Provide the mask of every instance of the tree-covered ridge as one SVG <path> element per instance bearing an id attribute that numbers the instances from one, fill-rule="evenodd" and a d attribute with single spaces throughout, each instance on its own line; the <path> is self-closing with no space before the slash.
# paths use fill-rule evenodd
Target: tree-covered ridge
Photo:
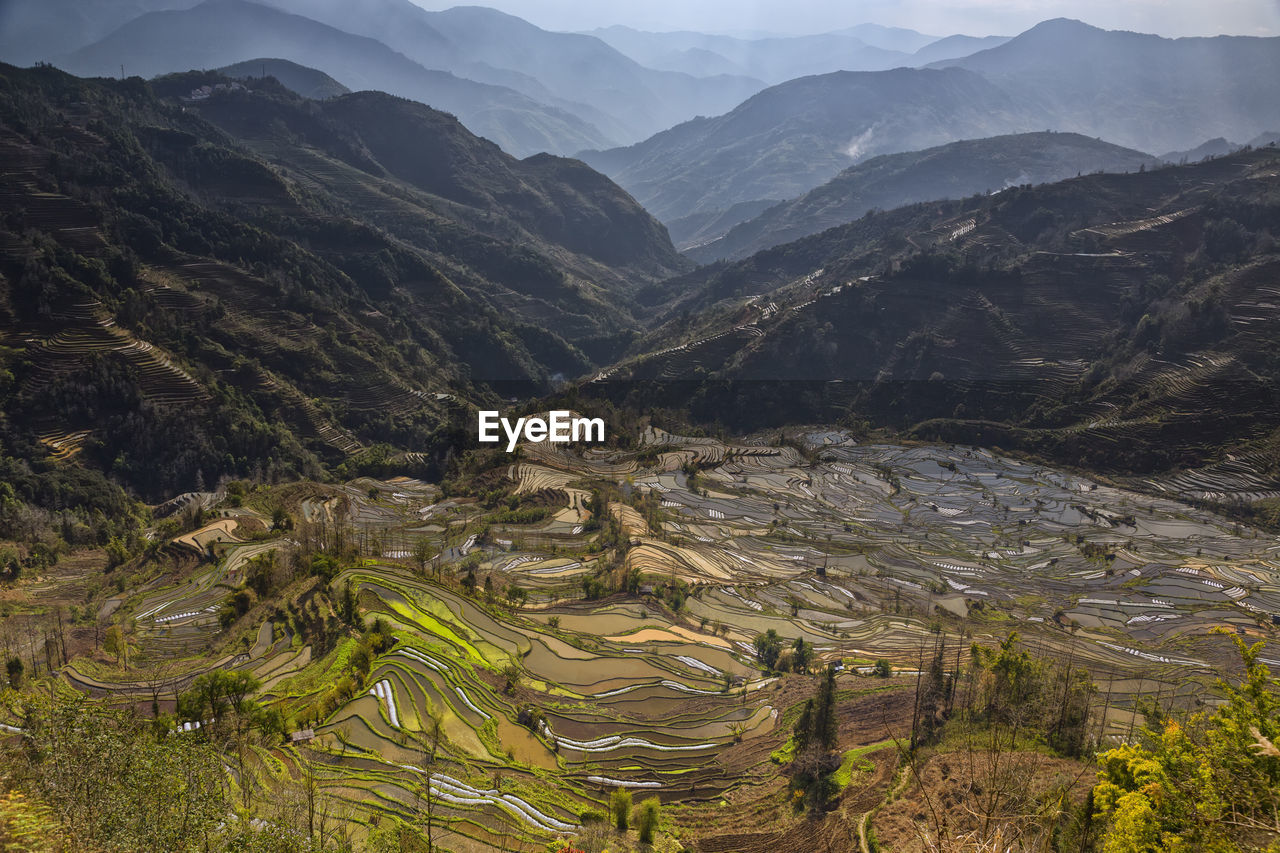
<path id="1" fill-rule="evenodd" d="M 1156 165 L 1158 161 L 1149 155 L 1078 134 L 1039 132 L 960 141 L 920 151 L 882 155 L 849 167 L 824 184 L 800 196 L 774 206 L 722 234 L 701 235 L 700 244 L 687 250 L 691 257 L 708 262 L 720 259 L 740 259 L 765 249 L 856 220 L 871 210 L 888 210 L 927 200 L 968 198 L 977 193 L 988 194 L 1022 184 L 1038 184 L 1096 172 L 1123 172 Z"/>
<path id="2" fill-rule="evenodd" d="M 750 429 L 797 421 L 887 424 L 925 438 L 1014 447 L 1094 470 L 1170 478 L 1173 490 L 1199 500 L 1234 492 L 1248 501 L 1274 492 L 1280 412 L 1274 393 L 1279 370 L 1271 343 L 1280 322 L 1272 296 L 1277 260 L 1275 234 L 1280 227 L 1280 152 L 1268 146 L 1195 165 L 1102 175 L 877 213 L 735 263 L 716 264 L 641 290 L 639 302 L 661 308 L 665 322 L 632 347 L 632 356 L 586 389 L 621 405 L 685 407 L 692 423 Z M 1216 466 L 1202 474 L 1182 474 L 1199 466 Z"/>
<path id="3" fill-rule="evenodd" d="M 73 459 L 154 502 L 231 476 L 273 480 L 317 475 L 355 454 L 357 468 L 409 449 L 425 470 L 439 470 L 459 404 L 487 398 L 489 382 L 515 382 L 535 391 L 552 375 L 580 375 L 593 364 L 582 349 L 609 354 L 629 322 L 624 290 L 681 265 L 661 228 L 612 184 L 576 163 L 548 157 L 521 163 L 469 134 L 455 119 L 410 102 L 368 94 L 319 105 L 300 99 L 269 80 L 209 98 L 200 109 L 261 147 L 248 149 L 178 98 L 218 75 L 194 74 L 155 83 L 79 80 L 48 68 L 2 69 L 0 123 L 6 166 L 0 178 L 0 258 L 4 453 L 28 473 L 14 479 L 23 500 L 40 506 L 107 510 L 102 498 L 79 493 L 44 504 L 61 461 Z M 430 175 L 409 172 L 409 153 L 427 150 Z M 250 131 L 261 124 L 278 129 L 267 137 Z"/>

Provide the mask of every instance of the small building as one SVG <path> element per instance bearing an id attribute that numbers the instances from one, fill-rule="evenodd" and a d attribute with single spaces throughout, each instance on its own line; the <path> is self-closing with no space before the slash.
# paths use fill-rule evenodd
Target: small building
<path id="1" fill-rule="evenodd" d="M 290 741 L 295 744 L 304 743 L 308 743 L 315 738 L 315 732 L 313 728 L 308 728 L 296 731 L 290 734 Z"/>

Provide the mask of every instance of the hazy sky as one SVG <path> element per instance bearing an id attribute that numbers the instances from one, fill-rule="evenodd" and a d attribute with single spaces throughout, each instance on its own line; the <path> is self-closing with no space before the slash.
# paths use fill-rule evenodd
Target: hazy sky
<path id="1" fill-rule="evenodd" d="M 908 27 L 930 34 L 1014 35 L 1047 18 L 1070 17 L 1107 29 L 1127 29 L 1170 36 L 1231 34 L 1280 36 L 1280 0 L 1036 0 L 764 0 L 472 0 L 414 0 L 428 9 L 441 9 L 463 4 L 488 5 L 519 16 L 547 29 L 582 30 L 617 24 L 658 31 L 684 29 L 723 33 L 741 33 L 755 30 L 782 33 L 822 32 L 867 22 Z"/>

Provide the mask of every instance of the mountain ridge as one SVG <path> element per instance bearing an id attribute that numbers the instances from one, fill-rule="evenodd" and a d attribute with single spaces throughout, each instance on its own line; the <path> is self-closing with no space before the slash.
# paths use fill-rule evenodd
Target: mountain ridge
<path id="1" fill-rule="evenodd" d="M 1213 136 L 1249 139 L 1280 122 L 1280 99 L 1275 80 L 1280 80 L 1280 37 L 1220 36 L 1170 39 L 1151 34 L 1105 30 L 1068 18 L 1046 20 L 1002 45 L 961 58 L 935 63 L 929 67 L 960 67 L 981 73 L 1019 97 L 1042 99 L 1058 119 L 1057 129 L 1096 135 L 1129 147 L 1158 151 L 1190 149 Z"/>
<path id="2" fill-rule="evenodd" d="M 1268 492 L 1280 481 L 1280 402 L 1274 394 L 1280 370 L 1266 342 L 1280 327 L 1270 288 L 1280 267 L 1273 232 L 1280 224 L 1280 150 L 1268 146 L 1192 165 L 1086 176 L 951 202 L 927 202 L 873 215 L 733 262 L 715 264 L 642 290 L 640 302 L 660 308 L 663 322 L 632 347 L 632 358 L 601 372 L 581 388 L 621 406 L 665 405 L 691 411 L 691 423 L 718 423 L 733 429 L 774 427 L 779 417 L 885 423 L 928 439 L 996 445 L 1136 478 L 1178 478 L 1184 471 L 1250 459 L 1239 478 L 1241 495 Z M 1204 474 L 1225 488 L 1230 475 Z"/>
<path id="3" fill-rule="evenodd" d="M 1065 19 L 1045 22 L 999 45 L 959 59 L 938 62 L 916 71 L 860 72 L 861 77 L 823 75 L 795 80 L 765 89 L 725 115 L 679 125 L 637 145 L 579 155 L 623 185 L 665 222 L 723 211 L 741 203 L 792 198 L 833 177 L 840 170 L 870 156 L 918 149 L 955 140 L 1050 129 L 1098 137 L 1128 148 L 1157 152 L 1190 148 L 1215 136 L 1249 140 L 1280 121 L 1280 38 L 1227 37 L 1173 40 L 1133 33 L 1110 32 Z M 975 75 L 966 87 L 958 83 L 965 77 L 925 77 L 929 71 L 960 71 Z M 859 111 L 856 103 L 834 107 L 854 90 L 875 110 Z M 912 128 L 913 116 L 929 116 L 930 128 Z M 903 86 L 904 75 L 912 74 L 921 86 Z M 716 133 L 727 126 L 735 133 Z"/>
<path id="4" fill-rule="evenodd" d="M 510 151 L 527 154 L 543 150 L 570 152 L 585 139 L 604 139 L 599 131 L 577 117 L 539 103 L 510 89 L 466 80 L 444 71 L 427 69 L 373 39 L 355 35 L 306 18 L 246 0 L 207 0 L 189 10 L 152 12 L 127 23 L 100 40 L 54 62 L 65 69 L 83 75 L 114 76 L 122 58 L 127 57 L 126 71 L 149 76 L 188 70 L 194 66 L 219 67 L 269 55 L 323 71 L 351 89 L 375 89 L 411 98 L 459 115 L 477 134 L 491 138 Z"/>
<path id="5" fill-rule="evenodd" d="M 629 342 L 631 287 L 687 268 L 658 224 L 617 187 L 582 164 L 543 155 L 520 162 L 472 134 L 453 117 L 383 93 L 355 93 L 319 102 L 300 99 L 271 78 L 215 90 L 204 100 L 181 102 L 177 96 L 228 79 L 203 71 L 155 80 L 82 80 L 51 68 L 0 67 L 0 142 L 7 167 L 0 178 L 5 214 L 0 226 L 0 334 L 6 383 L 1 403 L 6 451 L 33 460 L 75 459 L 89 472 L 110 473 L 141 496 L 160 500 L 201 481 L 271 470 L 274 477 L 320 476 L 326 470 L 384 465 L 392 453 L 412 449 L 407 467 L 438 473 L 470 404 L 499 400 L 497 387 L 551 388 L 554 376 L 581 374 L 602 358 Z M 428 150 L 433 158 L 404 161 L 405 152 Z"/>
<path id="6" fill-rule="evenodd" d="M 793 197 L 833 177 L 843 168 L 875 154 L 923 148 L 960 138 L 1029 131 L 1043 125 L 1043 113 L 1025 108 L 976 73 L 960 70 L 920 70 L 905 68 L 882 72 L 839 72 L 802 78 L 764 90 L 725 115 L 686 122 L 630 148 L 579 152 L 579 157 L 615 179 L 662 221 L 744 202 Z"/>
<path id="7" fill-rule="evenodd" d="M 722 258 L 738 260 L 758 251 L 851 221 L 874 209 L 886 210 L 924 201 L 960 198 L 1002 190 L 1018 184 L 1053 182 L 1083 172 L 1134 170 L 1158 165 L 1158 158 L 1077 134 L 1041 132 L 954 142 L 923 151 L 882 155 L 847 168 L 828 182 L 795 199 L 776 205 L 709 242 L 684 249 L 687 255 L 703 263 Z"/>

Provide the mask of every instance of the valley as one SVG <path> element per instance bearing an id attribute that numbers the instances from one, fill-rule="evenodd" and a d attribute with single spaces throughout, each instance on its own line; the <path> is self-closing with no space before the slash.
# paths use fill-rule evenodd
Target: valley
<path id="1" fill-rule="evenodd" d="M 877 12 L 805 4 L 559 7 L 533 0 L 443 9 L 409 0 L 13 0 L 0 6 L 0 850 L 244 853 L 982 853 L 1263 853 L 1280 841 L 1280 282 L 1279 17 L 1241 5 L 1160 15 L 1127 1 L 1077 22 L 1065 7 Z"/>

